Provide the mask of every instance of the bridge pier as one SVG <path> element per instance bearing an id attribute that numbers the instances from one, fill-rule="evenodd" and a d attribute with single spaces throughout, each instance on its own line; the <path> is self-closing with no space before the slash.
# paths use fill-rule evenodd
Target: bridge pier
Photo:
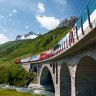
<path id="1" fill-rule="evenodd" d="M 76 96 L 75 81 L 75 77 L 77 65 L 73 65 L 75 66 L 69 66 L 70 73 L 71 79 L 71 96 Z"/>
<path id="2" fill-rule="evenodd" d="M 40 84 L 40 73 L 42 66 L 41 65 L 37 65 L 37 74 L 38 84 Z"/>
<path id="3" fill-rule="evenodd" d="M 55 67 L 56 65 L 55 70 L 55 96 L 60 96 L 60 64 L 57 62 L 55 62 Z"/>

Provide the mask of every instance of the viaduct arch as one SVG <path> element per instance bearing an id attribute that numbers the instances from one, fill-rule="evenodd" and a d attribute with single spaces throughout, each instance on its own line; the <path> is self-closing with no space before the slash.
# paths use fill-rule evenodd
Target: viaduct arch
<path id="1" fill-rule="evenodd" d="M 41 70 L 42 70 L 40 73 L 40 84 L 43 85 L 44 85 L 45 89 L 51 91 L 55 93 L 54 80 L 52 73 L 48 67 L 49 66 L 43 66 Z"/>
<path id="2" fill-rule="evenodd" d="M 75 81 L 76 85 L 75 83 L 76 87 L 75 85 L 76 89 L 76 96 L 96 96 L 96 73 L 95 75 L 96 71 L 96 60 L 91 57 L 87 56 L 83 56 L 85 57 L 81 58 L 77 66 L 75 78 Z"/>
<path id="3" fill-rule="evenodd" d="M 60 96 L 71 96 L 71 78 L 69 69 L 67 64 L 66 63 L 62 63 L 60 70 Z"/>

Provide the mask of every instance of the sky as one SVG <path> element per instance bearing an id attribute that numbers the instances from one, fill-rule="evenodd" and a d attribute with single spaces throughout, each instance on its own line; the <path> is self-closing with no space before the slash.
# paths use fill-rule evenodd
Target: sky
<path id="1" fill-rule="evenodd" d="M 65 19 L 70 17 L 71 16 L 80 16 L 86 5 L 89 1 L 90 0 L 0 0 L 0 44 L 2 44 L 8 41 L 14 41 L 17 35 L 22 35 L 31 31 L 35 33 L 39 33 L 43 34 L 57 27 L 60 22 Z"/>

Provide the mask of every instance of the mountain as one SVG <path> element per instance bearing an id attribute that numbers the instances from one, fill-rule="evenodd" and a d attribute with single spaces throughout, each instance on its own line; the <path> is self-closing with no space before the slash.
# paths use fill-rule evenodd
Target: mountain
<path id="1" fill-rule="evenodd" d="M 29 33 L 21 35 L 18 35 L 16 38 L 16 40 L 21 40 L 28 39 L 32 39 L 37 38 L 40 34 L 39 33 L 37 34 L 33 32 L 29 32 Z"/>
<path id="2" fill-rule="evenodd" d="M 63 20 L 65 21 L 61 21 L 61 22 L 58 26 L 57 28 L 61 27 L 65 27 L 72 28 L 74 25 L 76 21 L 77 23 L 78 17 L 74 16 L 72 16 L 68 19 Z"/>

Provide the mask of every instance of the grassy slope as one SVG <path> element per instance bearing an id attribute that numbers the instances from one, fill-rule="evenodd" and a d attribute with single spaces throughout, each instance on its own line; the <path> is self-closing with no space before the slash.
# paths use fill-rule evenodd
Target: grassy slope
<path id="1" fill-rule="evenodd" d="M 14 62 L 17 58 L 24 58 L 30 56 L 34 55 L 32 54 L 37 54 L 45 50 L 49 50 L 48 49 L 53 47 L 61 38 L 63 38 L 66 33 L 69 32 L 70 29 L 62 28 L 57 28 L 59 29 L 55 29 L 51 31 L 46 34 L 39 37 L 33 40 L 28 40 L 14 41 L 8 42 L 4 44 L 0 45 L 0 83 L 3 83 L 1 82 L 5 83 L 9 82 L 13 84 L 16 84 L 17 81 L 17 85 L 21 84 L 21 86 L 24 82 L 24 80 L 22 79 L 26 78 L 25 74 L 28 74 L 25 70 L 20 67 L 22 66 L 15 65 Z M 34 76 L 32 74 L 31 78 L 32 80 Z M 29 76 L 30 78 L 30 73 Z M 10 80 L 12 79 L 13 81 Z"/>
<path id="2" fill-rule="evenodd" d="M 17 58 L 24 57 L 33 56 L 31 55 L 36 54 L 45 50 L 49 50 L 48 49 L 53 47 L 62 37 L 63 39 L 63 36 L 70 30 L 67 30 L 63 28 L 59 28 L 54 30 L 53 30 L 44 35 L 41 36 L 33 40 L 28 40 L 14 41 L 6 43 L 0 46 L 0 59 L 1 59 L 0 61 L 2 61 L 2 57 L 4 62 L 5 61 L 11 60 Z"/>
<path id="3" fill-rule="evenodd" d="M 46 96 L 44 95 L 35 95 L 24 93 L 15 91 L 15 90 L 2 89 L 0 89 L 0 96 Z"/>

